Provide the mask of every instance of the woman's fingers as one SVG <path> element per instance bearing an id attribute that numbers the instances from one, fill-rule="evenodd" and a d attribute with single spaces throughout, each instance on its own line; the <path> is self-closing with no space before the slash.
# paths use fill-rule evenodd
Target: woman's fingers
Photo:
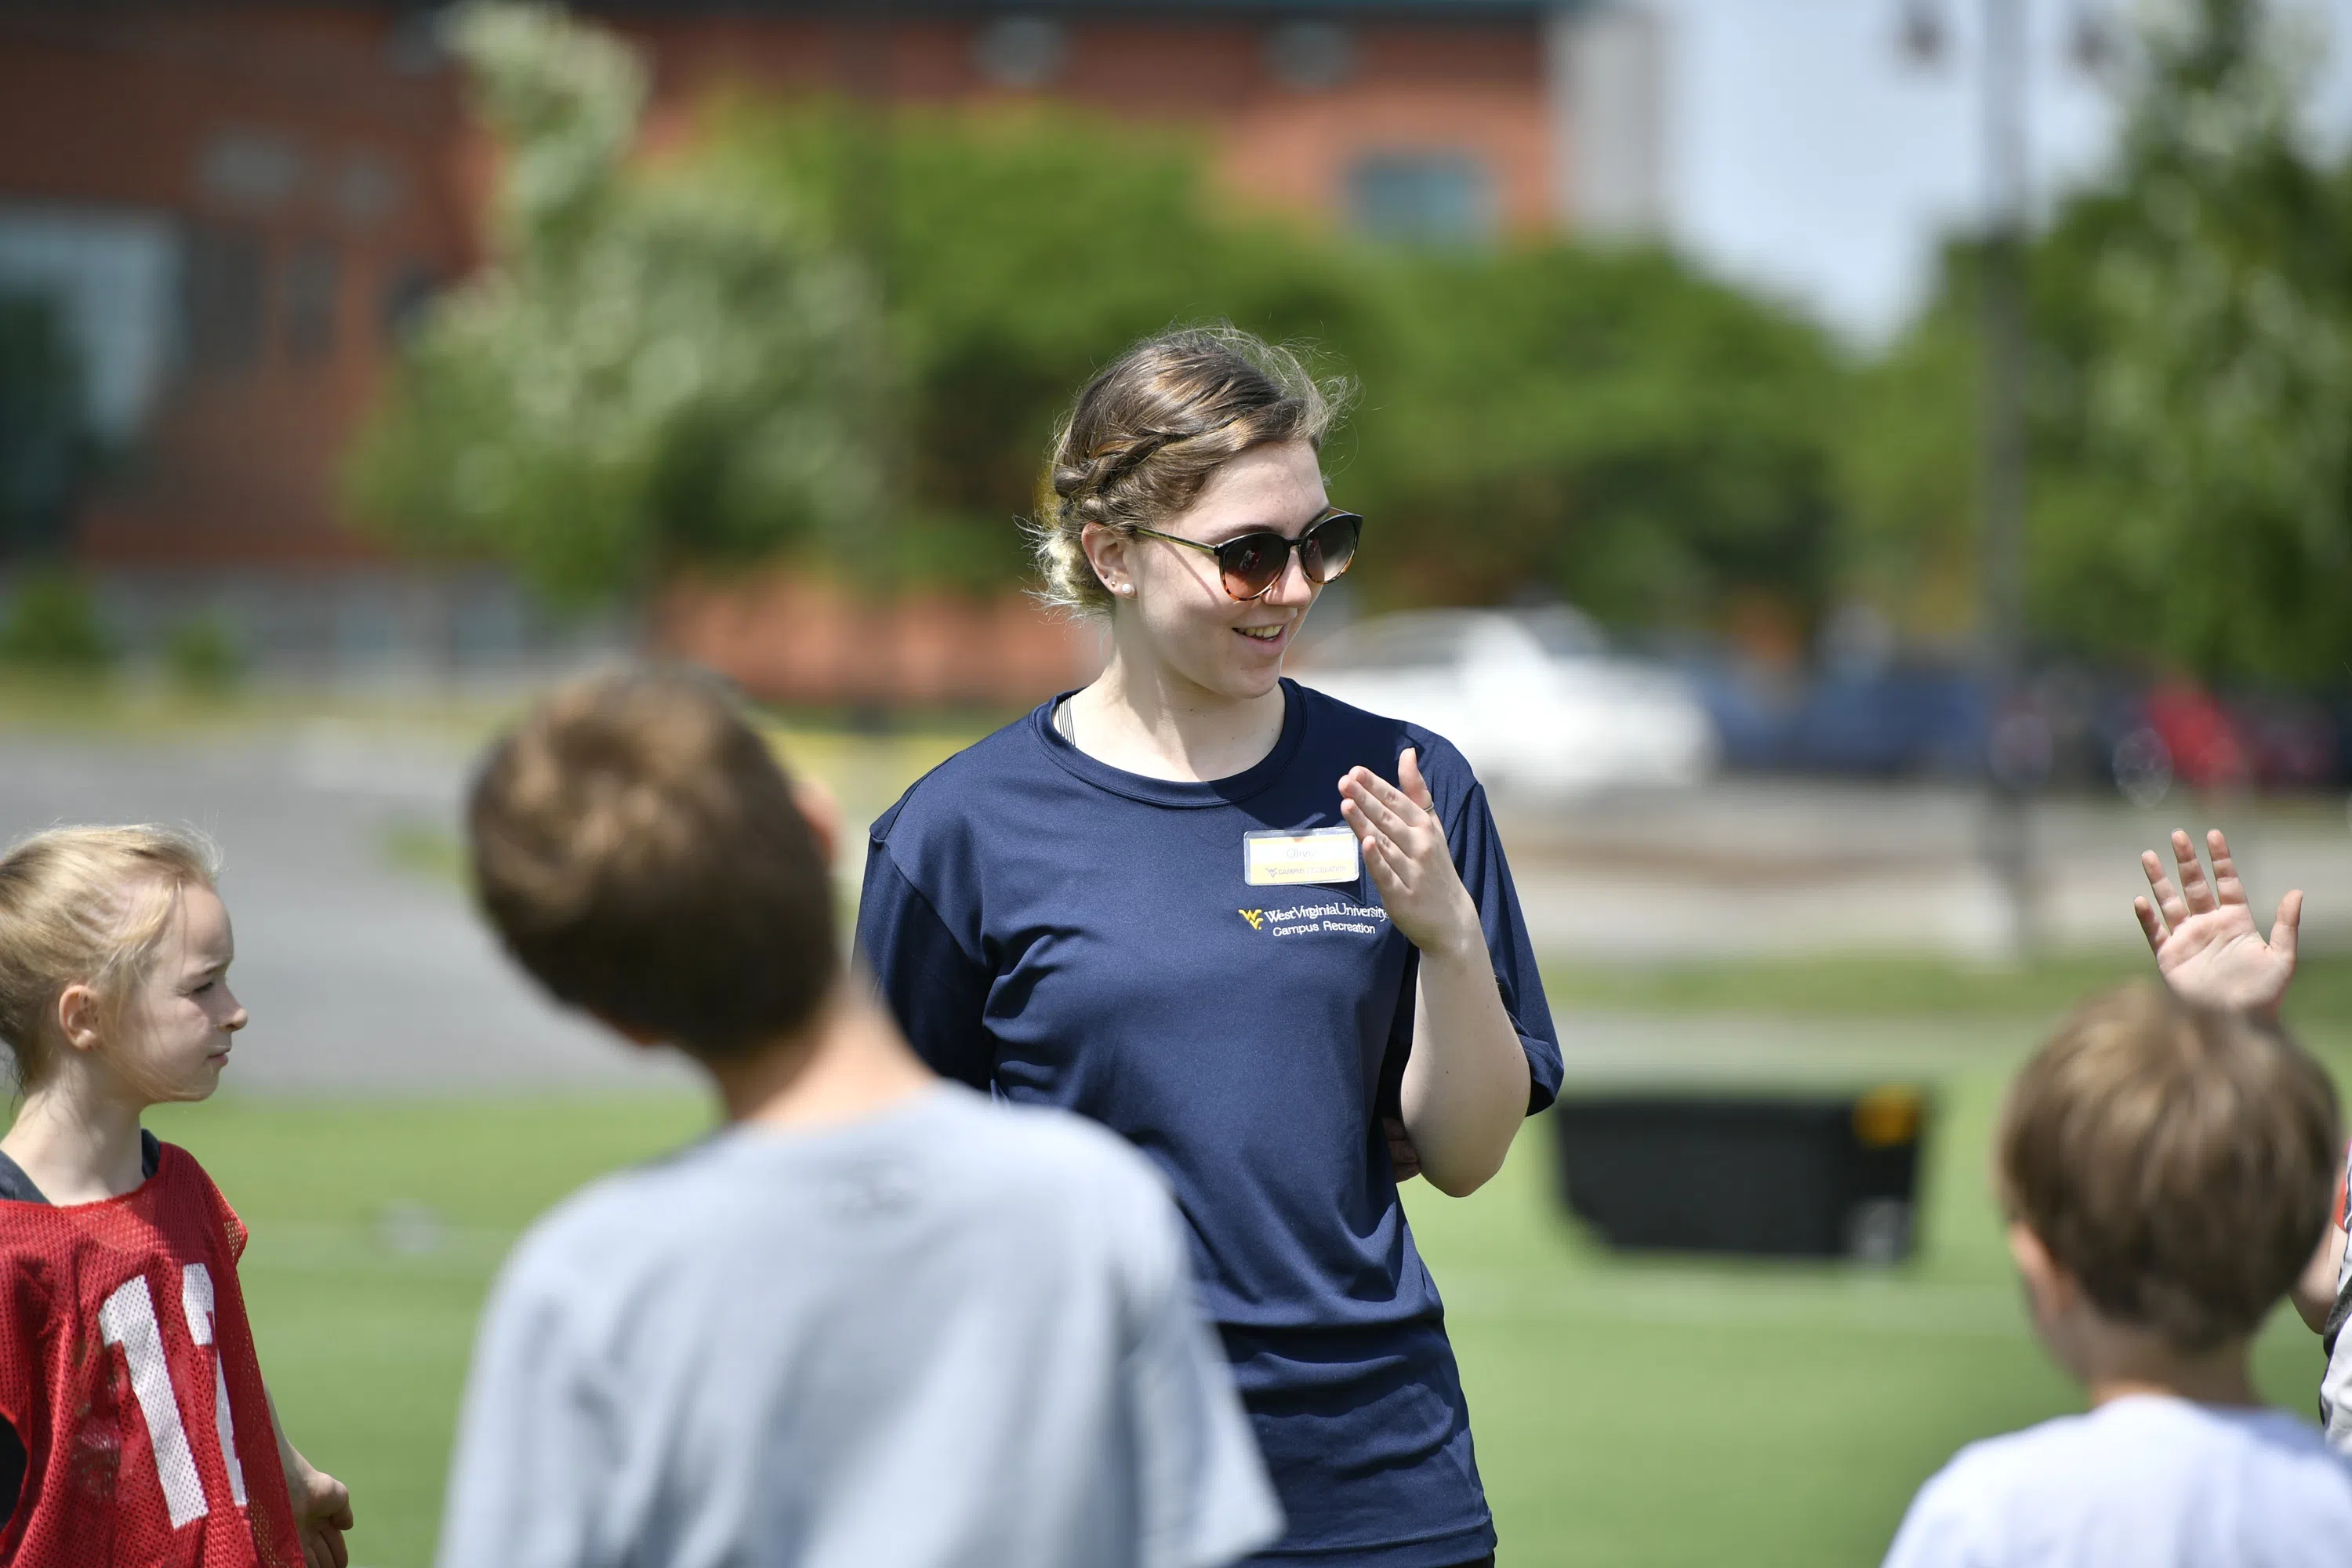
<path id="1" fill-rule="evenodd" d="M 1433 796 L 1427 786 L 1418 764 L 1417 748 L 1403 749 L 1399 757 L 1399 779 L 1402 791 L 1412 803 L 1425 812 L 1434 813 Z"/>
<path id="2" fill-rule="evenodd" d="M 1343 794 L 1346 784 L 1352 782 L 1357 787 L 1358 798 L 1383 806 L 1402 821 L 1412 822 L 1426 815 L 1425 809 L 1407 792 L 1387 782 L 1367 768 L 1359 767 L 1352 770 L 1343 783 Z"/>
<path id="3" fill-rule="evenodd" d="M 1358 820 L 1379 831 L 1410 853 L 1425 847 L 1422 841 L 1428 825 L 1426 816 L 1402 794 L 1371 775 L 1365 775 L 1376 788 L 1364 787 L 1363 781 L 1352 774 L 1343 782 L 1343 813 L 1350 804 L 1358 809 Z"/>
<path id="4" fill-rule="evenodd" d="M 2179 892 L 2164 874 L 2161 861 L 2154 851 L 2144 851 L 2141 858 L 2143 871 L 2148 881 L 2157 905 L 2168 925 L 2176 926 L 2188 919 L 2190 911 Z"/>
<path id="5" fill-rule="evenodd" d="M 2137 896 L 2134 900 L 2134 910 L 2152 952 L 2159 952 L 2168 933 L 2156 910 L 2146 898 Z"/>
<path id="6" fill-rule="evenodd" d="M 1366 793 L 1402 813 L 1415 813 L 1423 809 L 1408 790 L 1388 781 L 1371 770 L 1360 765 L 1350 773 Z M 1409 750 L 1403 756 L 1412 755 Z"/>
<path id="7" fill-rule="evenodd" d="M 1368 856 L 1377 845 L 1393 845 L 1392 837 L 1370 813 L 1365 804 L 1354 799 L 1344 799 L 1341 805 L 1342 816 Z"/>
<path id="8" fill-rule="evenodd" d="M 1374 837 L 1366 839 L 1363 857 L 1366 867 L 1386 899 L 1402 899 L 1410 895 L 1412 887 L 1407 875 L 1411 861 L 1384 838 Z"/>
<path id="9" fill-rule="evenodd" d="M 2208 912 L 2218 906 L 2193 843 L 2185 832 L 2176 829 L 2171 836 L 2171 843 L 2179 874 L 2181 893 L 2188 909 L 2193 913 Z"/>

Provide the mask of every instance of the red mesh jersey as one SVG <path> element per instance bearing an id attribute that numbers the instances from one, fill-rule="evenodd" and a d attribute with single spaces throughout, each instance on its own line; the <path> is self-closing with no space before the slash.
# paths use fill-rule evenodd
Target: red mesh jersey
<path id="1" fill-rule="evenodd" d="M 0 1413 L 16 1428 L 27 1453 L 24 1494 L 0 1538 L 0 1563 L 36 1568 L 301 1568 L 301 1554 L 235 1266 L 246 1245 L 245 1227 L 192 1155 L 165 1143 L 154 1175 L 121 1198 L 60 1207 L 0 1201 Z"/>

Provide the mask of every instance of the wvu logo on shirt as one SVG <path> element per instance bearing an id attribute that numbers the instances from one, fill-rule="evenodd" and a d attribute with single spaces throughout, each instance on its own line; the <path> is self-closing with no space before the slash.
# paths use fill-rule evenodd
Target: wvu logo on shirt
<path id="1" fill-rule="evenodd" d="M 1345 933 L 1373 936 L 1383 934 L 1389 927 L 1390 917 L 1381 906 L 1336 901 L 1299 904 L 1279 909 L 1244 909 L 1236 911 L 1254 931 L 1261 931 L 1272 938 L 1288 938 L 1318 933 Z"/>

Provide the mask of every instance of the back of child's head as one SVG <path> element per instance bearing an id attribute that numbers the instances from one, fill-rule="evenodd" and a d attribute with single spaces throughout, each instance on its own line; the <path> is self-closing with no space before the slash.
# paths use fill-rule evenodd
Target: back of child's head
<path id="1" fill-rule="evenodd" d="M 2027 1226 L 2108 1321 L 2150 1329 L 2176 1350 L 2195 1354 L 2251 1335 L 2308 1263 L 2326 1226 L 2341 1143 L 2335 1087 L 2324 1068 L 2276 1027 L 2183 1003 L 2160 985 L 2145 982 L 2093 1000 L 2075 1012 L 2011 1083 L 1997 1136 L 1997 1176 L 2008 1217 Z"/>
<path id="2" fill-rule="evenodd" d="M 47 1075 L 57 1042 L 52 1016 L 59 996 L 70 984 L 88 984 L 100 997 L 102 1018 L 117 1024 L 124 1002 L 145 976 L 187 885 L 215 886 L 218 856 L 210 843 L 193 831 L 153 826 L 58 827 L 26 837 L 0 855 L 0 1039 L 13 1055 L 20 1086 L 30 1089 Z"/>
<path id="3" fill-rule="evenodd" d="M 668 1040 L 705 1060 L 740 1056 L 799 1031 L 815 1016 L 840 969 L 829 876 L 824 855 L 777 760 L 710 680 L 682 672 L 622 672 L 583 679 L 552 693 L 491 750 L 473 787 L 468 812 L 473 878 L 481 904 L 512 955 L 559 999 L 632 1032 Z"/>

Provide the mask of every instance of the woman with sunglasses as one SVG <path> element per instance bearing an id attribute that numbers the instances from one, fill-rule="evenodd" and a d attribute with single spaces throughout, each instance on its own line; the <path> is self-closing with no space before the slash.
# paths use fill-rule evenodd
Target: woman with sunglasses
<path id="1" fill-rule="evenodd" d="M 1035 545 L 1051 597 L 1108 619 L 1112 653 L 1101 677 L 950 759 L 874 825 L 858 928 L 860 949 L 913 1044 L 941 1074 L 1015 1101 L 1066 1107 L 1110 1126 L 1158 1161 L 1190 1223 L 1199 1295 L 1224 1343 L 1288 1519 L 1288 1534 L 1260 1561 L 1355 1568 L 1449 1568 L 1490 1561 L 1495 1544 L 1440 1299 L 1416 1251 L 1396 1186 L 1417 1171 L 1446 1194 L 1467 1194 L 1499 1169 L 1523 1117 L 1550 1103 L 1561 1058 L 1485 795 L 1457 751 L 1429 731 L 1350 708 L 1281 677 L 1282 660 L 1319 590 L 1351 563 L 1363 522 L 1328 504 L 1318 459 L 1334 401 L 1290 355 L 1231 329 L 1175 331 L 1139 344 L 1087 384 L 1055 444 Z"/>

